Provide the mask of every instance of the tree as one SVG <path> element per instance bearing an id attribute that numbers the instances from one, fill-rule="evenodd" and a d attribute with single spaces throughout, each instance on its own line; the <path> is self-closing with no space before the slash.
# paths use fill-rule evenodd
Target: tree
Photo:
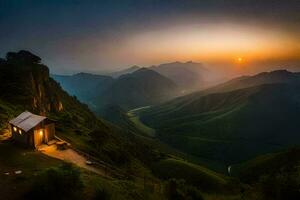
<path id="1" fill-rule="evenodd" d="M 203 200 L 203 198 L 199 190 L 196 188 L 192 186 L 185 184 L 187 183 L 183 180 L 170 179 L 167 183 L 165 189 L 165 191 L 167 199 L 174 200 Z"/>
<path id="2" fill-rule="evenodd" d="M 6 55 L 6 60 L 9 62 L 16 62 L 31 63 L 35 63 L 37 64 L 41 62 L 41 58 L 35 55 L 28 51 L 24 50 L 20 50 L 20 51 L 16 53 L 17 52 L 8 52 Z"/>

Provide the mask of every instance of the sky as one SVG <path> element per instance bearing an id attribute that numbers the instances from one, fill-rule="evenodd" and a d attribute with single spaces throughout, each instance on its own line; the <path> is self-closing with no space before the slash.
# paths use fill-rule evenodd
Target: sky
<path id="1" fill-rule="evenodd" d="M 232 69 L 253 72 L 276 68 L 290 68 L 296 70 L 300 69 L 300 0 L 294 0 L 202 0 L 82 0 L 0 0 L 0 57 L 4 57 L 7 51 L 29 50 L 41 57 L 43 61 L 50 69 L 52 73 L 63 74 L 70 74 L 82 71 L 89 72 L 98 72 L 118 70 L 135 65 L 146 66 L 169 62 L 180 61 L 184 62 L 189 61 L 201 62 L 210 67 L 220 66 L 228 70 Z"/>

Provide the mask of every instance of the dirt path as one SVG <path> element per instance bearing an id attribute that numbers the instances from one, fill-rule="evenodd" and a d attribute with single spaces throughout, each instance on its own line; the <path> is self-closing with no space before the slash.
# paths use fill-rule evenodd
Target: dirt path
<path id="1" fill-rule="evenodd" d="M 72 149 L 61 150 L 57 150 L 57 149 L 56 145 L 53 145 L 49 146 L 45 145 L 40 148 L 39 147 L 39 151 L 48 156 L 56 158 L 62 160 L 70 162 L 80 167 L 96 173 L 103 176 L 106 176 L 105 171 L 99 168 L 96 168 L 92 166 L 86 164 L 87 159 L 83 156 L 78 153 Z"/>

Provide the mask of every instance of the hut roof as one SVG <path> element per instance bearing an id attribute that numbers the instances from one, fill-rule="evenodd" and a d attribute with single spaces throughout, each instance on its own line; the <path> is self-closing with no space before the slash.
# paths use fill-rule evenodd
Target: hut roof
<path id="1" fill-rule="evenodd" d="M 28 131 L 34 127 L 45 119 L 47 118 L 45 116 L 41 116 L 33 114 L 27 111 L 25 111 L 15 118 L 9 121 L 9 123 L 25 131 L 26 132 Z"/>

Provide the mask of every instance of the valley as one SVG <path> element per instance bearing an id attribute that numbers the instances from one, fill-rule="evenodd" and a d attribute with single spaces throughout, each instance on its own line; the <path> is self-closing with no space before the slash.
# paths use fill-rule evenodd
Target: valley
<path id="1" fill-rule="evenodd" d="M 285 155 L 284 150 L 299 144 L 296 132 L 298 126 L 296 121 L 299 111 L 299 74 L 286 71 L 276 71 L 235 79 L 207 89 L 178 97 L 168 98 L 150 103 L 144 100 L 135 102 L 128 107 L 126 101 L 118 101 L 106 100 L 114 103 L 105 108 L 105 119 L 101 118 L 101 114 L 94 110 L 95 114 L 88 109 L 93 109 L 89 103 L 98 94 L 88 93 L 93 86 L 95 90 L 108 83 L 116 91 L 121 91 L 123 96 L 127 82 L 140 86 L 144 84 L 146 91 L 140 90 L 140 94 L 158 96 L 160 92 L 165 93 L 164 89 L 157 91 L 162 83 L 169 89 L 176 88 L 176 84 L 158 74 L 147 69 L 139 69 L 132 74 L 120 76 L 116 81 L 111 82 L 113 78 L 88 74 L 79 74 L 74 77 L 55 76 L 63 82 L 63 88 L 50 77 L 48 68 L 40 63 L 42 59 L 26 51 L 8 54 L 7 61 L 1 64 L 1 74 L 10 74 L 10 78 L 0 76 L 2 84 L 1 89 L 6 92 L 1 94 L 1 141 L 0 148 L 16 151 L 16 156 L 27 155 L 24 162 L 14 164 L 13 160 L 4 162 L 2 175 L 10 177 L 16 171 L 21 171 L 22 175 L 13 175 L 6 184 L 10 187 L 17 178 L 22 177 L 19 183 L 21 188 L 26 185 L 18 195 L 33 195 L 29 186 L 34 187 L 35 181 L 31 181 L 27 176 L 39 176 L 52 170 L 67 174 L 66 168 L 80 174 L 80 182 L 86 183 L 92 181 L 96 182 L 97 187 L 80 186 L 80 195 L 86 194 L 90 200 L 94 195 L 107 195 L 112 199 L 135 199 L 145 198 L 166 199 L 166 189 L 173 183 L 185 195 L 194 195 L 198 198 L 211 199 L 252 199 L 263 198 L 264 192 L 256 183 L 263 184 L 259 178 L 249 181 L 248 173 L 252 173 L 252 167 L 261 171 L 256 177 L 267 176 L 272 177 L 264 170 L 268 162 L 278 166 L 277 155 Z M 56 122 L 56 135 L 71 144 L 72 149 L 62 150 L 51 150 L 51 146 L 47 147 L 44 152 L 34 152 L 17 147 L 7 136 L 9 132 L 7 121 L 25 109 L 48 116 Z M 30 162 L 34 165 L 39 159 L 43 159 L 47 167 L 39 167 L 34 171 L 24 163 Z M 149 93 L 148 82 L 157 84 L 157 89 Z M 275 153 L 273 157 L 256 157 L 268 153 Z M 297 150 L 292 151 L 296 153 L 288 153 L 288 157 L 295 155 L 298 160 Z M 288 175 L 287 165 L 279 166 Z M 124 195 L 124 189 L 130 186 L 130 192 Z M 70 162 L 74 165 L 67 167 L 60 167 Z M 13 188 L 5 188 L 5 192 L 10 192 Z M 10 91 L 20 91 L 13 95 Z M 106 91 L 102 95 L 110 96 Z M 77 98 L 77 95 L 88 98 Z M 72 85 L 81 82 L 76 87 Z M 293 161 L 292 166 L 298 166 Z M 279 173 L 274 169 L 273 174 Z M 18 198 L 12 195 L 11 199 Z M 87 161 L 93 165 L 88 166 Z M 69 95 L 64 89 L 73 95 Z M 228 175 L 229 165 L 231 169 Z M 112 97 L 117 100 L 121 98 Z M 102 193 L 98 194 L 99 189 Z"/>

